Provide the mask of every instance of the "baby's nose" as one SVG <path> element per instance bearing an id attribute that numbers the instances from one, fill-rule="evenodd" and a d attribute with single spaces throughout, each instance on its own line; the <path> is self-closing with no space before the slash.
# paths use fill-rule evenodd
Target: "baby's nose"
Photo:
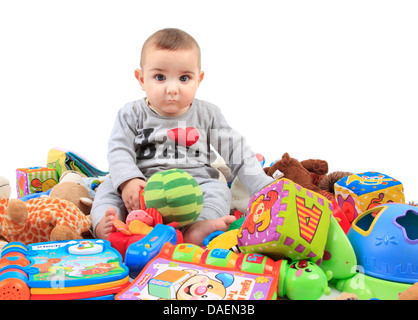
<path id="1" fill-rule="evenodd" d="M 167 82 L 166 93 L 172 95 L 179 93 L 178 92 L 178 87 L 175 83 L 171 82 L 169 82 L 168 84 Z"/>

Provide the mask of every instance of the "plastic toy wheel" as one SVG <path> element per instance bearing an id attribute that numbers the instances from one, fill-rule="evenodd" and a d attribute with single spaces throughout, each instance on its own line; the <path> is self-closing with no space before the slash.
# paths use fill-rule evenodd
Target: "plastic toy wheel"
<path id="1" fill-rule="evenodd" d="M 7 278 L 9 279 L 5 279 L 0 282 L 0 300 L 29 300 L 30 298 L 30 290 L 26 283 L 23 280 L 14 278 Z"/>

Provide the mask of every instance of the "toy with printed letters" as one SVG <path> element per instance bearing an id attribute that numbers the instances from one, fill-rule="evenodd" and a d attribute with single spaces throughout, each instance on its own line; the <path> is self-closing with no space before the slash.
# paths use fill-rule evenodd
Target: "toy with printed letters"
<path id="1" fill-rule="evenodd" d="M 332 275 L 332 281 L 336 282 L 340 280 L 352 278 L 356 273 L 357 260 L 352 246 L 346 235 L 346 229 L 347 225 L 338 221 L 339 217 L 344 218 L 344 216 L 340 214 L 342 213 L 335 210 L 340 208 L 334 206 L 333 216 L 331 216 L 330 225 L 328 231 L 327 241 L 324 253 L 320 267 L 327 274 Z M 231 228 L 232 224 L 228 231 L 224 232 L 214 232 L 206 238 L 203 243 L 206 247 L 207 250 L 218 248 L 228 249 L 234 252 L 240 252 L 240 248 L 238 247 L 237 234 L 239 229 Z"/>
<path id="2" fill-rule="evenodd" d="M 268 300 L 281 298 L 286 296 L 290 299 L 306 299 L 313 300 L 331 292 L 328 284 L 329 274 L 325 274 L 315 263 L 305 260 L 289 262 L 285 260 L 276 261 L 259 253 L 238 254 L 226 249 L 205 250 L 198 246 L 190 244 L 183 244 L 173 245 L 166 242 L 157 256 L 147 264 L 131 284 L 116 295 L 116 299 L 121 300 L 163 299 L 186 300 Z"/>
<path id="3" fill-rule="evenodd" d="M 60 300 L 94 298 L 111 297 L 128 285 L 129 277 L 127 268 L 122 262 L 120 254 L 110 246 L 109 241 L 96 239 L 49 242 L 31 244 L 27 246 L 22 243 L 14 242 L 8 244 L 1 250 L 0 267 L 0 299 Z"/>
<path id="4" fill-rule="evenodd" d="M 326 243 L 330 221 L 333 210 L 332 204 L 324 197 L 317 193 L 304 188 L 288 179 L 283 178 L 268 185 L 254 195 L 250 200 L 246 217 L 238 233 L 238 245 L 242 253 L 262 253 L 274 259 L 288 258 L 295 260 L 307 259 L 320 264 Z"/>

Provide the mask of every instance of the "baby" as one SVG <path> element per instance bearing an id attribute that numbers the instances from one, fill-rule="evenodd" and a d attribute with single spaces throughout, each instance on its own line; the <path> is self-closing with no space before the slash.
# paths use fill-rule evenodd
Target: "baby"
<path id="1" fill-rule="evenodd" d="M 208 102 L 196 99 L 195 94 L 204 77 L 204 73 L 201 69 L 201 55 L 199 46 L 193 37 L 180 29 L 168 28 L 156 32 L 147 39 L 143 46 L 141 54 L 140 69 L 135 70 L 135 76 L 147 97 L 129 103 L 119 110 L 108 144 L 108 159 L 111 179 L 105 180 L 97 190 L 91 213 L 92 222 L 96 237 L 106 239 L 110 233 L 115 219 L 124 219 L 129 212 L 139 209 L 139 191 L 145 187 L 147 179 L 155 173 L 174 168 L 182 169 L 194 177 L 201 187 L 204 201 L 202 210 L 196 221 L 182 230 L 184 242 L 201 245 L 205 237 L 215 231 L 226 231 L 235 218 L 230 214 L 231 192 L 225 183 L 219 180 L 219 172 L 210 165 L 216 158 L 214 150 L 223 158 L 230 169 L 233 176 L 237 176 L 251 195 L 274 180 L 267 176 L 243 137 L 230 127 L 218 107 Z"/>

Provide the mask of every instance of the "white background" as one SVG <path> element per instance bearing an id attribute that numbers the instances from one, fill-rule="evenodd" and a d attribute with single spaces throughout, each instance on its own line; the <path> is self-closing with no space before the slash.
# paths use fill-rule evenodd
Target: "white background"
<path id="1" fill-rule="evenodd" d="M 202 48 L 202 68 L 205 72 L 205 78 L 198 91 L 197 98 L 208 100 L 221 107 L 230 124 L 247 138 L 254 151 L 265 155 L 267 165 L 287 152 L 297 159 L 321 158 L 328 161 L 330 171 L 350 171 L 356 173 L 373 170 L 385 173 L 403 182 L 407 201 L 418 201 L 418 176 L 416 157 L 417 142 L 415 110 L 418 104 L 418 1 L 336 1 L 220 0 L 202 1 L 125 1 L 88 0 L 58 1 L 12 1 L 0 0 L 0 173 L 14 184 L 16 167 L 45 166 L 49 149 L 58 146 L 80 153 L 101 170 L 107 170 L 107 142 L 117 111 L 127 102 L 144 96 L 134 76 L 134 69 L 138 67 L 142 44 L 149 35 L 161 28 L 178 27 L 194 36 Z"/>

